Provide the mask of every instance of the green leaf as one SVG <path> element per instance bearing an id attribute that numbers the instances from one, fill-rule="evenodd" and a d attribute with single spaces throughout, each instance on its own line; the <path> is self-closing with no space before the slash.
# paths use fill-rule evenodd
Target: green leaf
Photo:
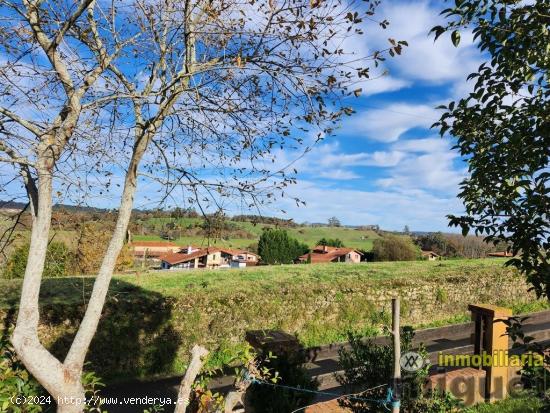
<path id="1" fill-rule="evenodd" d="M 452 42 L 455 47 L 456 47 L 459 45 L 460 41 L 460 32 L 457 30 L 456 30 L 452 32 L 451 37 Z"/>

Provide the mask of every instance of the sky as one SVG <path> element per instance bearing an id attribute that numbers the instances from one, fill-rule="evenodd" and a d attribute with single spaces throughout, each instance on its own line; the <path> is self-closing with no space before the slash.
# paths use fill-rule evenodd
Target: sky
<path id="1" fill-rule="evenodd" d="M 430 126 L 439 119 L 440 112 L 435 107 L 461 97 L 471 89 L 465 78 L 481 64 L 481 56 L 468 33 L 462 33 L 461 45 L 455 49 L 448 36 L 442 36 L 436 43 L 428 31 L 440 21 L 439 12 L 446 7 L 444 1 L 383 1 L 375 17 L 380 20 L 386 18 L 391 23 L 387 30 L 380 30 L 376 24 L 369 26 L 365 36 L 351 40 L 347 47 L 360 55 L 366 55 L 368 51 L 385 47 L 388 37 L 407 41 L 409 45 L 400 56 L 387 60 L 378 72 L 372 72 L 376 78 L 362 83 L 363 95 L 351 101 L 356 113 L 345 120 L 333 136 L 327 137 L 310 152 L 293 165 L 298 171 L 298 183 L 288 190 L 289 197 L 280 200 L 262 212 L 266 215 L 274 215 L 291 218 L 298 222 L 326 222 L 329 217 L 336 216 L 346 225 L 377 224 L 387 230 L 402 230 L 406 224 L 413 231 L 450 231 L 446 215 L 463 211 L 462 204 L 456 196 L 459 191 L 459 184 L 466 174 L 466 165 L 457 152 L 451 149 L 453 143 L 450 137 L 442 138 Z M 292 161 L 293 153 L 280 153 L 279 157 L 286 162 Z M 306 202 L 306 206 L 297 206 L 290 196 L 295 196 Z M 280 213 L 281 209 L 286 211 L 286 216 Z"/>
<path id="2" fill-rule="evenodd" d="M 435 129 L 429 129 L 442 113 L 434 108 L 462 96 L 472 88 L 466 81 L 467 75 L 475 70 L 481 62 L 481 56 L 468 33 L 462 33 L 462 44 L 456 49 L 445 35 L 436 42 L 427 33 L 440 19 L 439 12 L 446 7 L 444 2 L 410 1 L 392 1 L 383 1 L 375 18 L 388 18 L 390 25 L 384 32 L 375 27 L 351 45 L 356 51 L 380 48 L 389 36 L 409 43 L 401 56 L 387 60 L 380 74 L 386 71 L 386 75 L 366 82 L 362 85 L 363 95 L 352 102 L 357 114 L 345 120 L 334 137 L 328 137 L 297 163 L 299 182 L 290 192 L 306 202 L 306 207 L 297 207 L 291 200 L 282 203 L 289 216 L 300 222 L 326 222 L 329 217 L 336 216 L 346 225 L 377 224 L 387 230 L 402 230 L 406 224 L 413 231 L 449 231 L 446 214 L 462 212 L 462 204 L 456 196 L 459 191 L 459 184 L 467 172 L 467 166 L 456 151 L 452 150 L 453 141 L 449 137 L 441 138 Z"/>
<path id="3" fill-rule="evenodd" d="M 287 195 L 261 210 L 262 215 L 292 218 L 297 222 L 326 222 L 331 217 L 336 215 L 344 225 L 377 225 L 388 230 L 402 230 L 405 225 L 416 231 L 450 231 L 446 215 L 460 213 L 463 208 L 457 196 L 460 181 L 466 176 L 466 164 L 452 148 L 453 142 L 449 137 L 442 138 L 430 126 L 438 120 L 441 112 L 435 107 L 466 95 L 472 86 L 467 83 L 466 77 L 480 65 L 482 56 L 476 48 L 469 33 L 462 33 L 461 45 L 456 49 L 445 34 L 436 43 L 428 33 L 432 27 L 442 22 L 438 13 L 448 5 L 443 0 L 424 1 L 383 0 L 374 18 L 380 21 L 386 19 L 391 23 L 385 31 L 374 22 L 365 23 L 365 35 L 351 38 L 344 43 L 344 49 L 362 57 L 388 46 L 388 37 L 409 42 L 401 56 L 387 59 L 381 67 L 371 72 L 372 78 L 361 83 L 362 95 L 347 102 L 356 112 L 352 117 L 346 117 L 333 136 L 328 136 L 304 156 L 295 160 L 301 154 L 284 150 L 275 155 L 279 164 L 290 164 L 298 170 L 298 182 L 287 190 Z M 137 193 L 135 207 L 140 208 L 151 208 L 152 184 L 142 184 Z M 235 207 L 227 211 L 231 214 L 258 212 Z M 98 207 L 113 207 L 117 202 L 98 202 Z M 292 197 L 305 201 L 305 205 L 298 206 Z"/>
<path id="4" fill-rule="evenodd" d="M 310 152 L 297 160 L 299 153 L 282 151 L 276 157 L 280 164 L 291 163 L 298 171 L 298 183 L 289 188 L 287 195 L 261 211 L 263 215 L 291 218 L 298 222 L 325 222 L 334 215 L 345 225 L 363 225 L 376 224 L 387 230 L 402 230 L 405 225 L 416 231 L 457 231 L 448 227 L 447 215 L 460 213 L 463 209 L 461 202 L 457 197 L 461 180 L 466 176 L 467 166 L 456 151 L 452 150 L 453 142 L 449 137 L 441 138 L 435 129 L 429 127 L 438 120 L 441 113 L 436 107 L 461 97 L 470 91 L 471 86 L 465 78 L 480 65 L 482 56 L 473 43 L 471 34 L 463 33 L 459 48 L 453 46 L 448 36 L 444 35 L 436 43 L 429 32 L 432 27 L 442 22 L 439 12 L 447 6 L 444 1 L 413 1 L 387 0 L 382 2 L 374 18 L 380 21 L 386 19 L 391 23 L 386 30 L 381 30 L 375 22 L 365 25 L 365 35 L 352 38 L 343 47 L 361 57 L 386 47 L 388 38 L 408 41 L 401 56 L 388 58 L 380 68 L 372 72 L 372 78 L 360 84 L 363 93 L 349 102 L 356 112 L 353 116 L 346 118 L 335 133 L 314 146 Z M 150 204 L 150 199 L 144 200 L 151 189 L 145 184 L 137 195 L 137 206 Z M 227 211 L 234 214 L 251 212 L 237 207 Z M 306 205 L 297 205 L 293 197 L 305 201 Z"/>

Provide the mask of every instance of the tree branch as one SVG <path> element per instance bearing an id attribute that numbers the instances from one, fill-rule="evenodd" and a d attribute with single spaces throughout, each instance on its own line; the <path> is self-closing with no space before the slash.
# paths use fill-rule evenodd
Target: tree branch
<path id="1" fill-rule="evenodd" d="M 43 132 L 38 126 L 31 122 L 26 120 L 4 107 L 0 107 L 0 113 L 6 116 L 23 127 L 37 136 L 40 136 Z M 1 150 L 1 145 L 0 148 Z"/>
<path id="2" fill-rule="evenodd" d="M 195 345 L 192 350 L 191 355 L 191 361 L 181 382 L 179 388 L 176 407 L 173 413 L 185 413 L 186 409 L 189 404 L 189 400 L 193 384 L 204 363 L 204 358 L 208 355 L 208 351 L 202 346 Z"/>

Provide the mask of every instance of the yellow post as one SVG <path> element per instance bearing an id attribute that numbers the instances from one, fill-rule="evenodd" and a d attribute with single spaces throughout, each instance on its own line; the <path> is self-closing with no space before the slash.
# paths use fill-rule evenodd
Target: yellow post
<path id="1" fill-rule="evenodd" d="M 506 332 L 506 325 L 503 321 L 512 316 L 512 310 L 492 305 L 478 304 L 468 306 L 472 314 L 472 318 L 475 323 L 474 344 L 474 354 L 479 355 L 483 361 L 483 368 L 486 372 L 486 381 L 485 398 L 489 401 L 494 401 L 501 400 L 507 397 L 508 391 L 508 362 L 509 338 Z"/>

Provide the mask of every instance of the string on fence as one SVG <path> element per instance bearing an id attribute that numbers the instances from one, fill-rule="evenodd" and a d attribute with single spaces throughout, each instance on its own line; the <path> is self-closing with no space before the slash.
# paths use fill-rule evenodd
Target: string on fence
<path id="1" fill-rule="evenodd" d="M 373 403 L 384 406 L 388 410 L 390 410 L 388 406 L 394 407 L 399 406 L 400 402 L 394 399 L 393 393 L 391 387 L 386 384 L 381 385 L 365 390 L 364 392 L 387 386 L 386 397 L 382 399 L 367 398 L 353 394 L 349 394 L 343 395 L 335 393 L 315 390 L 313 390 L 301 387 L 297 387 L 275 383 L 264 380 L 261 380 L 249 375 L 248 372 L 245 372 L 244 381 L 248 381 L 252 384 L 264 385 L 276 388 L 280 388 L 300 392 L 332 397 L 336 399 L 341 399 L 345 398 L 353 401 Z M 295 413 L 308 407 L 309 406 L 305 406 L 291 413 Z"/>

